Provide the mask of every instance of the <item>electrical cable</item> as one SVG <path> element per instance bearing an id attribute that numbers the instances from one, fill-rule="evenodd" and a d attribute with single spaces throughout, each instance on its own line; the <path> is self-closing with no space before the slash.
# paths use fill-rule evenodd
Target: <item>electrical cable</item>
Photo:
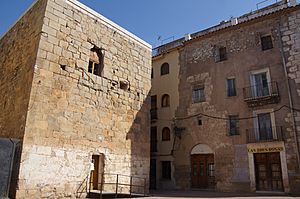
<path id="1" fill-rule="evenodd" d="M 227 117 L 222 117 L 214 116 L 199 112 L 199 113 L 194 114 L 189 116 L 184 117 L 180 117 L 172 119 L 162 119 L 160 118 L 155 120 L 166 121 L 179 121 L 201 116 L 206 117 L 213 119 L 220 120 L 231 120 Z M 269 113 L 274 113 L 280 111 L 284 108 L 288 108 L 288 109 L 300 112 L 300 109 L 294 108 L 289 107 L 291 106 L 284 105 L 279 108 Z M 256 116 L 251 116 L 249 117 L 245 117 L 237 118 L 234 120 L 245 120 L 254 119 L 258 117 Z"/>

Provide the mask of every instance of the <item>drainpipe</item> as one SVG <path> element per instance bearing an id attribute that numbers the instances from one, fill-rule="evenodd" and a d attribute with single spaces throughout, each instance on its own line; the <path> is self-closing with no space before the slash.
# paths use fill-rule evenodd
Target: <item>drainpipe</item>
<path id="1" fill-rule="evenodd" d="M 293 132 L 295 145 L 296 147 L 296 153 L 298 164 L 298 168 L 300 171 L 300 155 L 298 139 L 297 134 L 297 128 L 295 119 L 294 114 L 293 105 L 293 101 L 291 93 L 291 89 L 288 74 L 286 64 L 286 59 L 284 55 L 283 44 L 281 38 L 282 40 L 282 36 L 280 28 L 282 23 L 282 18 L 280 18 L 280 22 L 278 26 L 278 31 L 280 39 L 279 39 L 281 55 L 283 64 L 284 72 L 286 80 L 286 84 L 288 93 L 289 104 L 292 117 Z"/>

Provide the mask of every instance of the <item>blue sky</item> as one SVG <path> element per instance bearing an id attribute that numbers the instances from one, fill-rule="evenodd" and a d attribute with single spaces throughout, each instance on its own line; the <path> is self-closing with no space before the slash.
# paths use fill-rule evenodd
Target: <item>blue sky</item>
<path id="1" fill-rule="evenodd" d="M 175 38 L 183 37 L 184 34 L 196 32 L 217 24 L 223 20 L 228 20 L 231 16 L 236 17 L 256 9 L 258 3 L 264 0 L 176 0 L 80 0 L 80 1 L 141 38 L 154 46 L 159 45 L 164 39 L 164 42 L 168 42 Z M 0 0 L 0 35 L 3 35 L 8 29 L 35 0 Z M 275 2 L 277 0 L 268 0 L 268 2 L 258 5 L 261 7 Z M 160 40 L 157 39 L 161 36 Z"/>

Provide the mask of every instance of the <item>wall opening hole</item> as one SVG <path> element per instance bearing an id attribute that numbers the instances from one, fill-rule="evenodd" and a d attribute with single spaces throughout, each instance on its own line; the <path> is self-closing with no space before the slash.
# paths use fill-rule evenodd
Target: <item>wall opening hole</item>
<path id="1" fill-rule="evenodd" d="M 127 90 L 125 91 L 129 90 L 129 83 L 126 81 L 120 81 L 120 88 L 123 90 Z"/>
<path id="2" fill-rule="evenodd" d="M 66 65 L 60 65 L 60 68 L 65 71 L 66 69 Z"/>
<path id="3" fill-rule="evenodd" d="M 202 118 L 198 118 L 198 125 L 201 126 L 202 126 Z"/>

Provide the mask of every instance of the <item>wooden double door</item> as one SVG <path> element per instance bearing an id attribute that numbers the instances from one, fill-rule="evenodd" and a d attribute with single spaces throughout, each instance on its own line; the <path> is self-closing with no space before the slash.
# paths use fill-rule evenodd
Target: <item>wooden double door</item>
<path id="1" fill-rule="evenodd" d="M 277 153 L 260 153 L 254 154 L 255 167 L 256 185 L 256 189 L 262 191 L 283 191 L 282 175 L 281 168 L 280 154 L 279 152 Z"/>
<path id="2" fill-rule="evenodd" d="M 191 182 L 192 188 L 198 188 L 205 189 L 214 188 L 215 182 L 215 174 L 214 155 L 212 154 L 197 154 L 195 155 L 191 155 Z"/>

